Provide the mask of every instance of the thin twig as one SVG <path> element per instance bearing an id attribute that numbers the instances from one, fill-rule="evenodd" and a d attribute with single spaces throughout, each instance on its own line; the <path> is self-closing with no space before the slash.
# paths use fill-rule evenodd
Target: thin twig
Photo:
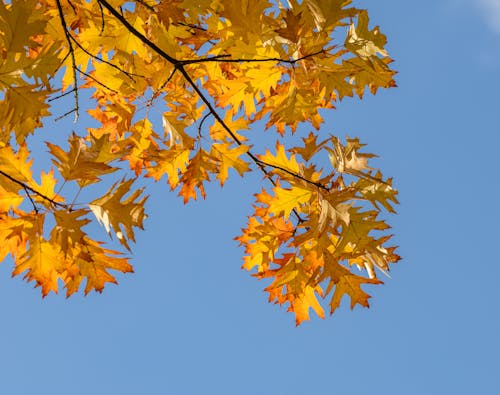
<path id="1" fill-rule="evenodd" d="M 78 84 L 76 70 L 77 69 L 75 56 L 74 54 L 74 50 L 72 42 L 71 37 L 67 29 L 67 25 L 64 16 L 63 10 L 61 5 L 60 0 L 56 0 L 60 21 L 65 34 L 66 40 L 68 44 L 72 63 L 73 79 L 74 88 L 75 108 L 74 107 L 75 116 L 74 123 L 78 122 L 79 112 L 79 105 L 78 88 Z M 74 6 L 70 3 L 69 3 L 72 7 Z"/>
<path id="2" fill-rule="evenodd" d="M 146 106 L 149 107 L 151 106 L 154 100 L 161 92 L 166 85 L 170 82 L 174 75 L 177 70 L 178 69 L 174 67 L 174 68 L 169 76 L 165 82 L 159 87 L 157 91 L 153 93 L 150 99 L 146 102 Z"/>
<path id="3" fill-rule="evenodd" d="M 36 214 L 38 214 L 39 210 L 38 207 L 32 198 L 30 192 L 27 188 L 26 185 L 23 185 L 23 188 L 33 207 Z"/>
<path id="4" fill-rule="evenodd" d="M 201 139 L 202 134 L 201 130 L 202 128 L 204 123 L 212 113 L 208 112 L 208 113 L 204 115 L 200 122 L 198 126 L 198 135 Z"/>
<path id="5" fill-rule="evenodd" d="M 77 70 L 83 75 L 91 79 L 99 85 L 112 92 L 118 94 L 119 92 L 109 87 L 102 83 L 94 77 L 91 75 L 85 72 L 84 72 L 78 68 Z"/>
<path id="6" fill-rule="evenodd" d="M 47 100 L 47 102 L 51 102 L 57 100 L 66 96 L 74 92 L 74 88 L 57 96 L 51 98 Z"/>
<path id="7" fill-rule="evenodd" d="M 325 52 L 326 51 L 322 50 L 309 54 L 305 55 L 296 59 L 267 58 L 255 59 L 245 59 L 241 58 L 231 59 L 227 59 L 232 55 L 226 54 L 206 57 L 197 59 L 185 60 L 179 61 L 184 65 L 206 62 L 234 63 L 255 63 L 270 62 L 285 63 L 293 65 L 298 62 Z"/>
<path id="8" fill-rule="evenodd" d="M 91 53 L 87 50 L 77 41 L 75 37 L 68 33 L 71 39 L 84 53 L 100 62 L 104 63 L 114 68 L 124 74 L 134 82 L 136 82 L 132 75 L 143 78 L 145 78 L 144 76 L 127 72 L 120 67 L 95 55 Z"/>
<path id="9" fill-rule="evenodd" d="M 257 158 L 257 161 L 261 163 L 266 166 L 269 166 L 273 168 L 284 172 L 294 177 L 295 178 L 301 179 L 301 180 L 316 186 L 317 187 L 326 191 L 330 191 L 330 189 L 321 183 L 312 181 L 298 174 L 286 169 L 276 165 L 272 165 L 268 163 Z"/>
<path id="10" fill-rule="evenodd" d="M 75 112 L 76 111 L 78 110 L 75 108 L 74 108 L 70 110 L 54 119 L 55 123 L 56 122 Z"/>

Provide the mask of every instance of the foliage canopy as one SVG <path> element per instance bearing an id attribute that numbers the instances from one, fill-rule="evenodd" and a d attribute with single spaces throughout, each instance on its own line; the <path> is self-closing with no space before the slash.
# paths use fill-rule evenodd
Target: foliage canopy
<path id="1" fill-rule="evenodd" d="M 237 240 L 245 248 L 244 267 L 260 279 L 268 279 L 269 301 L 287 305 L 299 324 L 309 318 L 310 307 L 322 318 L 325 314 L 319 299 L 327 299 L 332 314 L 346 294 L 353 305 L 368 306 L 369 296 L 360 286 L 380 283 L 375 270 L 388 271 L 390 264 L 400 259 L 388 245 L 387 224 L 379 217 L 382 210 L 393 212 L 397 199 L 391 181 L 367 163 L 375 155 L 363 152 L 359 139 L 319 134 L 322 118 L 319 109 L 333 109 L 337 100 L 395 86 L 384 36 L 377 27 L 370 29 L 367 11 L 353 7 L 350 0 L 289 0 L 286 5 L 265 0 L 136 0 L 2 0 L 0 6 L 0 260 L 10 255 L 14 262 L 13 275 L 21 274 L 41 288 L 43 297 L 63 284 L 68 296 L 83 288 L 101 292 L 107 282 L 117 282 L 112 271 L 131 272 L 132 268 L 126 255 L 137 229 L 143 229 L 147 196 L 135 185 L 138 178 L 165 179 L 185 202 L 205 196 L 205 183 L 216 180 L 223 186 L 232 171 L 242 176 L 254 170 L 263 174 L 264 187 L 256 194 L 253 212 Z M 66 149 L 55 142 L 45 142 L 54 166 L 38 175 L 33 174 L 30 141 L 43 135 L 43 123 L 62 100 L 70 100 L 71 110 L 54 116 L 74 116 L 78 133 L 70 133 Z M 86 225 L 96 220 L 122 244 L 123 252 L 110 249 L 87 233 Z M 254 124 L 276 134 L 277 144 L 261 152 L 252 144 L 260 137 L 247 132 Z M 114 182 L 108 191 L 83 204 L 77 198 L 106 179 Z M 300 123 L 309 123 L 314 130 L 302 136 L 300 145 L 289 144 Z M 81 111 L 86 111 L 100 126 L 84 128 L 77 123 Z M 352 269 L 356 266 L 363 270 L 357 274 Z"/>

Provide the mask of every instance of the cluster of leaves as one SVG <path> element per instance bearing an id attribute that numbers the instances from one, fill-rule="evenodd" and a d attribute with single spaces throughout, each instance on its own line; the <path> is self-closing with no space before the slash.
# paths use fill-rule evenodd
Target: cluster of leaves
<path id="1" fill-rule="evenodd" d="M 128 250 L 136 229 L 143 229 L 145 196 L 133 183 L 138 176 L 166 180 L 185 202 L 205 195 L 205 184 L 216 178 L 223 186 L 231 169 L 242 176 L 249 171 L 261 171 L 267 187 L 256 195 L 255 209 L 238 239 L 245 249 L 244 268 L 272 281 L 266 289 L 272 302 L 288 304 L 298 323 L 309 318 L 310 307 L 321 317 L 325 314 L 317 298 L 330 296 L 330 309 L 332 313 L 346 294 L 352 303 L 368 306 L 368 297 L 360 285 L 380 283 L 374 269 L 389 270 L 389 264 L 399 259 L 382 231 L 389 227 L 378 217 L 382 208 L 392 213 L 397 194 L 388 179 L 367 164 L 372 155 L 362 152 L 359 139 L 348 139 L 344 144 L 336 136 L 320 137 L 318 131 L 323 120 L 318 110 L 332 108 L 337 100 L 395 86 L 385 47 L 386 39 L 377 27 L 370 29 L 367 12 L 351 6 L 351 0 L 290 0 L 286 6 L 266 0 L 243 1 L 221 0 L 14 0 L 0 3 L 0 260 L 10 254 L 14 261 L 13 275 L 21 274 L 41 287 L 44 297 L 63 283 L 69 296 L 85 284 L 85 292 L 102 290 L 106 282 L 117 282 L 109 270 L 129 272 L 133 269 L 124 253 L 108 249 L 87 234 L 84 227 L 95 219 Z M 54 167 L 34 178 L 27 137 L 39 132 L 53 104 L 70 97 L 73 109 L 59 117 L 73 114 L 77 122 L 83 93 L 88 91 L 92 101 L 85 109 L 101 126 L 68 135 L 68 149 L 46 142 Z M 258 121 L 268 122 L 264 128 L 277 133 L 276 148 L 258 154 L 245 131 Z M 118 172 L 122 173 L 106 193 L 85 204 L 76 202 L 81 191 Z M 300 123 L 307 122 L 315 129 L 298 146 L 286 147 L 287 135 L 295 133 Z M 329 158 L 326 171 L 320 167 L 322 155 Z M 365 274 L 353 274 L 353 265 L 363 269 Z M 152 125 L 153 118 L 161 119 L 161 125 Z M 345 41 L 334 38 L 345 33 Z"/>

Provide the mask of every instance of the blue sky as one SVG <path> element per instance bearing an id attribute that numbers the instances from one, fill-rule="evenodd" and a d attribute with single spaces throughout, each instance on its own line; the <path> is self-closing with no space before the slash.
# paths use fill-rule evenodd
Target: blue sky
<path id="1" fill-rule="evenodd" d="M 109 286 L 102 295 L 76 296 L 66 300 L 63 295 L 41 299 L 39 291 L 18 278 L 10 279 L 10 263 L 0 264 L 0 394 L 8 394 L 206 394 L 311 394 L 485 394 L 500 394 L 500 324 L 498 285 L 500 262 L 498 251 L 500 214 L 496 208 L 500 186 L 498 171 L 500 120 L 497 93 L 500 87 L 500 0 L 451 0 L 412 2 L 381 0 L 376 2 L 354 1 L 357 6 L 369 8 L 372 24 L 379 24 L 389 40 L 388 49 L 395 61 L 398 87 L 360 100 L 345 100 L 327 118 L 323 132 L 361 137 L 371 151 L 380 155 L 375 164 L 394 179 L 402 201 L 397 214 L 390 219 L 402 259 L 384 285 L 370 288 L 372 308 L 349 310 L 347 300 L 334 316 L 323 320 L 315 318 L 296 329 L 293 316 L 277 306 L 268 304 L 261 284 L 240 269 L 243 252 L 232 239 L 244 225 L 255 191 L 260 188 L 260 177 L 232 178 L 224 188 L 209 187 L 207 200 L 184 206 L 181 200 L 160 185 L 153 187 L 145 233 L 140 233 L 134 251 L 135 275 L 119 276 L 119 286 Z"/>

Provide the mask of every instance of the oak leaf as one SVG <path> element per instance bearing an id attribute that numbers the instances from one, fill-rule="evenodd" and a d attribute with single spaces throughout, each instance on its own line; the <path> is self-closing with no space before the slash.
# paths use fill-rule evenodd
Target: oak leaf
<path id="1" fill-rule="evenodd" d="M 90 208 L 98 220 L 105 228 L 110 236 L 112 228 L 121 244 L 130 250 L 127 240 L 135 241 L 135 237 L 133 229 L 135 226 L 143 230 L 143 221 L 145 218 L 144 205 L 148 197 L 146 196 L 140 197 L 143 192 L 144 188 L 141 188 L 134 191 L 127 197 L 123 197 L 130 192 L 130 188 L 134 181 L 133 179 L 123 180 L 112 185 L 108 192 L 101 197 L 92 201 L 89 205 Z"/>

